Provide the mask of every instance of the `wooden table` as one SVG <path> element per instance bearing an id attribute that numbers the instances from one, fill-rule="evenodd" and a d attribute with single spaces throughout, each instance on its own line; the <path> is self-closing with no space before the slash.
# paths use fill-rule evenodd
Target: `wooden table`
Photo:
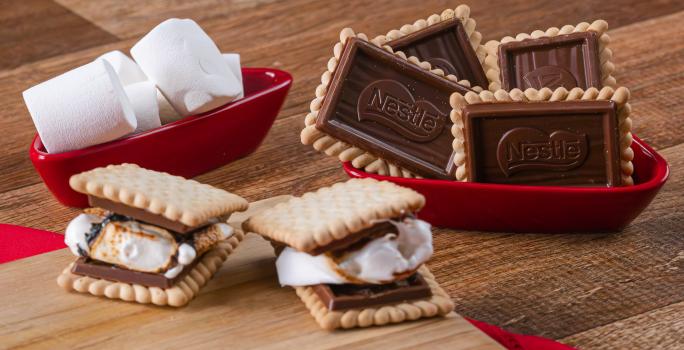
<path id="1" fill-rule="evenodd" d="M 684 1 L 572 1 L 511 0 L 492 2 L 471 2 L 472 13 L 485 40 L 537 29 L 602 18 L 609 22 L 617 81 L 631 88 L 635 133 L 659 150 L 669 161 L 673 171 L 669 182 L 647 210 L 620 234 L 523 234 L 468 232 L 441 229 L 436 231 L 436 254 L 429 265 L 456 302 L 458 313 L 503 327 L 507 330 L 549 337 L 582 348 L 684 348 L 684 178 L 680 170 L 684 164 Z M 199 22 L 224 52 L 240 52 L 246 66 L 272 66 L 292 72 L 296 83 L 267 140 L 255 154 L 197 178 L 201 181 L 230 190 L 253 201 L 281 194 L 296 194 L 346 179 L 337 161 L 299 143 L 299 132 L 315 88 L 341 28 L 348 26 L 372 36 L 459 4 L 452 1 L 311 1 L 233 0 L 218 4 L 215 0 L 168 4 L 162 1 L 5 0 L 0 11 L 0 150 L 0 221 L 61 232 L 78 210 L 63 207 L 52 198 L 31 166 L 27 150 L 35 131 L 21 97 L 22 90 L 67 70 L 86 63 L 106 51 L 115 49 L 128 50 L 140 36 L 168 17 L 190 17 Z"/>

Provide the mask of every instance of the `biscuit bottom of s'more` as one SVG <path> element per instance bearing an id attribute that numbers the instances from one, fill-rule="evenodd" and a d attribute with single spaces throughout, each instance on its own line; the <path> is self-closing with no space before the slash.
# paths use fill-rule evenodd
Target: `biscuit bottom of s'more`
<path id="1" fill-rule="evenodd" d="M 335 292 L 336 287 L 324 285 L 296 287 L 296 293 L 304 303 L 318 324 L 327 331 L 340 328 L 346 329 L 360 327 L 379 326 L 437 316 L 443 316 L 453 311 L 454 305 L 450 298 L 443 289 L 439 286 L 434 277 L 427 267 L 423 266 L 403 285 L 368 291 L 354 290 L 352 294 L 340 295 Z M 370 299 L 374 299 L 364 306 L 364 302 L 360 300 L 360 296 Z M 409 300 L 395 301 L 407 295 L 412 295 Z M 406 289 L 405 294 L 399 289 Z"/>
<path id="2" fill-rule="evenodd" d="M 202 287 L 207 283 L 244 238 L 244 234 L 241 230 L 235 229 L 234 234 L 228 239 L 221 241 L 213 248 L 200 257 L 191 269 L 174 279 L 165 279 L 163 275 L 143 274 L 107 265 L 89 262 L 81 258 L 67 267 L 57 279 L 58 285 L 67 290 L 83 293 L 89 293 L 96 296 L 104 296 L 110 299 L 120 299 L 125 301 L 163 306 L 182 307 L 198 295 Z M 124 281 L 133 281 L 135 278 L 139 281 L 145 281 L 146 285 Z M 114 271 L 106 271 L 105 266 L 109 266 Z M 126 276 L 126 272 L 137 275 Z M 118 281 L 108 280 L 114 278 L 122 280 Z M 109 279 L 102 278 L 108 274 Z"/>

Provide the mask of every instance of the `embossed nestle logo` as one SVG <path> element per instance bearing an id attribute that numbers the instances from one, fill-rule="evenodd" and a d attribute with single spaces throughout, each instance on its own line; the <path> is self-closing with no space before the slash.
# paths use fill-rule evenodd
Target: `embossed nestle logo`
<path id="1" fill-rule="evenodd" d="M 423 100 L 416 100 L 409 90 L 399 82 L 392 80 L 378 80 L 368 85 L 360 94 L 357 105 L 357 110 L 359 121 L 370 120 L 381 124 L 391 129 L 410 140 L 418 142 L 428 142 L 439 136 L 445 125 L 447 114 L 443 113 L 430 102 Z"/>
<path id="2" fill-rule="evenodd" d="M 447 74 L 457 74 L 457 71 L 455 67 L 448 60 L 441 58 L 427 58 L 423 60 L 426 61 L 430 63 L 433 69 L 436 68 L 440 69 Z"/>
<path id="3" fill-rule="evenodd" d="M 497 159 L 501 170 L 507 176 L 525 170 L 560 171 L 566 171 L 581 166 L 588 154 L 588 139 L 586 134 L 579 134 L 563 130 L 554 131 L 550 135 L 540 129 L 521 127 L 507 131 L 500 140 L 497 149 Z"/>
<path id="4" fill-rule="evenodd" d="M 563 68 L 555 66 L 543 66 L 525 74 L 523 77 L 525 88 L 530 88 L 539 89 L 546 87 L 553 89 L 563 86 L 567 89 L 571 89 L 578 86 L 576 78 L 567 70 Z"/>

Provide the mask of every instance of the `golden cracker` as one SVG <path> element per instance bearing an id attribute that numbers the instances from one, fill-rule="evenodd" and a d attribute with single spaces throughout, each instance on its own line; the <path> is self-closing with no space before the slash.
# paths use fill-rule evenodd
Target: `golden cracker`
<path id="1" fill-rule="evenodd" d="M 295 288 L 297 294 L 321 328 L 328 330 L 375 326 L 380 326 L 438 316 L 445 316 L 454 310 L 454 304 L 448 295 L 439 285 L 432 274 L 426 266 L 422 266 L 418 271 L 430 287 L 433 296 L 428 299 L 415 300 L 402 303 L 384 305 L 377 308 L 354 309 L 335 311 L 328 310 L 313 289 L 309 286 Z"/>
<path id="2" fill-rule="evenodd" d="M 243 225 L 244 231 L 258 233 L 272 240 L 286 244 L 302 252 L 308 252 L 374 225 L 379 220 L 394 218 L 407 213 L 415 212 L 422 208 L 425 202 L 424 196 L 410 189 L 401 187 L 390 182 L 368 179 L 354 179 L 310 192 L 260 212 L 248 219 Z"/>
<path id="3" fill-rule="evenodd" d="M 181 177 L 142 168 L 134 164 L 121 164 L 98 168 L 72 176 L 70 180 L 70 185 L 75 191 L 125 204 L 129 206 L 145 210 L 191 227 L 202 225 L 212 218 L 226 216 L 236 211 L 243 211 L 247 209 L 248 203 L 244 198 L 218 188 Z"/>

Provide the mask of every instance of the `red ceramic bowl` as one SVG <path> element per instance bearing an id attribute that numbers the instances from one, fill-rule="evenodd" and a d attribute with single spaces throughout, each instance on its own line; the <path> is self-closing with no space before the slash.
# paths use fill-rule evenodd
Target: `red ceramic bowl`
<path id="1" fill-rule="evenodd" d="M 88 205 L 86 196 L 73 191 L 68 184 L 70 176 L 84 171 L 109 164 L 134 163 L 147 168 L 187 177 L 193 177 L 245 156 L 256 150 L 265 137 L 273 123 L 283 103 L 293 79 L 289 73 L 275 69 L 257 68 L 247 68 L 242 70 L 245 94 L 244 98 L 200 115 L 188 117 L 152 130 L 121 139 L 79 150 L 55 154 L 48 154 L 37 134 L 30 148 L 30 157 L 36 169 L 48 188 L 59 201 L 67 206 L 84 207 Z"/>
<path id="2" fill-rule="evenodd" d="M 361 178 L 370 177 L 395 183 L 418 191 L 426 197 L 426 204 L 418 216 L 436 226 L 469 230 L 518 232 L 601 232 L 622 230 L 645 209 L 666 181 L 669 174 L 668 164 L 659 154 L 635 136 L 632 147 L 634 151 L 635 185 L 629 187 L 605 188 L 550 187 L 472 183 L 425 179 L 409 179 L 369 174 L 355 168 L 350 163 L 344 163 L 344 170 L 352 177 Z"/>

